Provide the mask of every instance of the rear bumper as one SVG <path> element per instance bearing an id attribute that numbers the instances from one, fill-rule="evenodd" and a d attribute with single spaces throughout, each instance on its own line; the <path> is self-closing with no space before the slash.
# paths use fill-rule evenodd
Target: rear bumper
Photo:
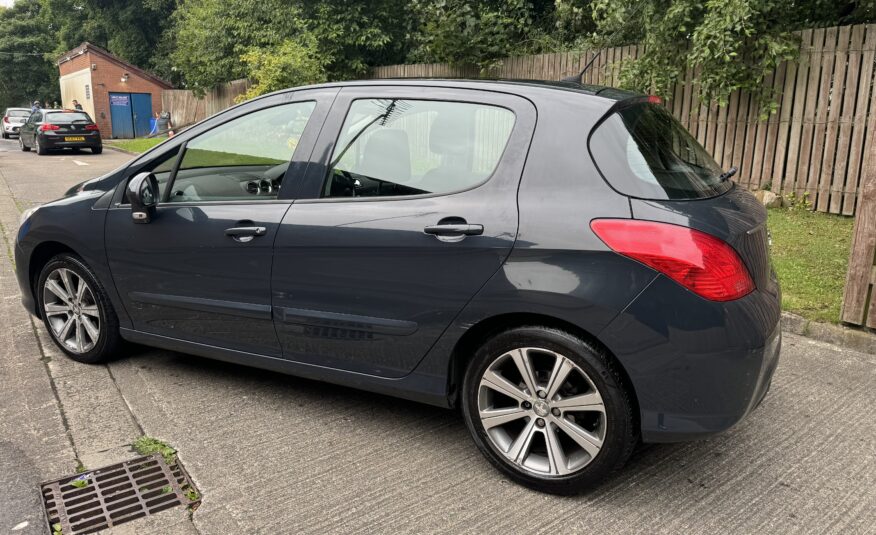
<path id="1" fill-rule="evenodd" d="M 78 148 L 89 148 L 102 146 L 102 140 L 99 134 L 75 134 L 67 136 L 63 135 L 49 135 L 41 134 L 39 139 L 41 146 L 47 149 Z M 68 141 L 64 138 L 71 138 L 78 137 L 84 138 L 80 141 Z"/>
<path id="2" fill-rule="evenodd" d="M 609 347 L 620 361 L 633 384 L 640 411 L 642 437 L 645 442 L 672 442 L 699 438 L 723 431 L 735 425 L 756 408 L 768 390 L 778 361 L 781 344 L 780 311 L 780 294 L 777 282 L 770 280 L 769 289 L 760 289 L 737 301 L 717 303 L 700 298 L 661 275 L 600 334 L 599 338 Z"/>
<path id="3" fill-rule="evenodd" d="M 21 125 L 14 124 L 0 123 L 2 125 L 4 133 L 9 134 L 18 135 L 19 130 Z"/>

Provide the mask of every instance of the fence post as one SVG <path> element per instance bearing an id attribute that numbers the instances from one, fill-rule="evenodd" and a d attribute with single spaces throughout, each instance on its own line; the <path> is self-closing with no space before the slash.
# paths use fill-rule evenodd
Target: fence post
<path id="1" fill-rule="evenodd" d="M 859 202 L 853 230 L 852 244 L 841 312 L 841 318 L 844 322 L 876 328 L 876 295 L 871 295 L 871 287 L 876 285 L 876 231 L 876 144 L 872 132 L 869 147 L 870 155 L 867 167 L 864 171 L 859 192 Z"/>

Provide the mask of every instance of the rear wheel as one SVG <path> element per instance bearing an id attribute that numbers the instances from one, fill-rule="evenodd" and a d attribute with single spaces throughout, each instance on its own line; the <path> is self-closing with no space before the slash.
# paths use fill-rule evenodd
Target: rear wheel
<path id="1" fill-rule="evenodd" d="M 9 139 L 9 134 L 8 134 L 5 132 L 2 133 L 2 138 L 5 139 Z"/>
<path id="2" fill-rule="evenodd" d="M 44 324 L 58 347 L 74 360 L 87 363 L 103 362 L 112 356 L 120 343 L 118 320 L 110 301 L 101 285 L 90 269 L 76 255 L 62 254 L 51 259 L 42 269 L 35 292 Z"/>
<path id="3" fill-rule="evenodd" d="M 20 149 L 23 151 L 27 152 L 31 150 L 28 146 L 26 146 L 24 142 L 23 137 L 20 133 L 19 136 L 19 141 Z"/>
<path id="4" fill-rule="evenodd" d="M 34 148 L 36 151 L 38 155 L 45 155 L 47 154 L 47 150 L 40 144 L 38 136 L 34 136 Z"/>
<path id="5" fill-rule="evenodd" d="M 608 356 L 585 341 L 563 331 L 541 327 L 522 327 L 503 332 L 489 340 L 476 354 L 468 367 L 463 384 L 463 413 L 468 427 L 478 448 L 500 471 L 521 484 L 537 490 L 560 494 L 575 494 L 590 488 L 625 463 L 639 439 L 630 398 L 614 365 Z"/>
<path id="6" fill-rule="evenodd" d="M 102 146 L 95 146 L 97 147 L 92 147 L 91 150 L 93 154 L 101 154 L 103 149 Z"/>

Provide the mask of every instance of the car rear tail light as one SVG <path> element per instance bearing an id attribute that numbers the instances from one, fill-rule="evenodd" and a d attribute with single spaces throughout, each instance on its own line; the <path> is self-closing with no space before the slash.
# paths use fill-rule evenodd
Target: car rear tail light
<path id="1" fill-rule="evenodd" d="M 46 123 L 42 124 L 39 128 L 40 131 L 55 131 L 60 129 L 60 126 L 54 124 Z"/>
<path id="2" fill-rule="evenodd" d="M 703 298 L 715 301 L 729 301 L 743 297 L 754 290 L 755 286 L 745 265 L 735 250 L 727 243 L 711 235 L 686 227 L 658 222 L 614 219 L 598 219 L 591 222 L 591 228 L 602 241 L 616 252 L 645 264 L 672 279 Z"/>
<path id="3" fill-rule="evenodd" d="M 98 125 L 94 124 L 89 124 L 85 126 L 85 130 L 92 131 L 98 131 L 99 129 Z"/>
<path id="4" fill-rule="evenodd" d="M 3 122 L 5 123 L 9 123 L 9 118 L 6 116 L 3 117 Z"/>

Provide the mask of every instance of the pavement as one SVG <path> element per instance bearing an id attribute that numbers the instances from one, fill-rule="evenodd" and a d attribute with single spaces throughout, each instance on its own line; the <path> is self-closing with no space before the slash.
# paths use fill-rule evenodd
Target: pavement
<path id="1" fill-rule="evenodd" d="M 503 478 L 475 449 L 457 412 L 167 351 L 131 346 L 108 365 L 85 366 L 66 359 L 53 345 L 43 327 L 23 310 L 10 256 L 0 254 L 0 386 L 0 533 L 47 533 L 38 490 L 40 482 L 72 474 L 79 461 L 91 469 L 137 456 L 128 447 L 139 435 L 155 436 L 174 446 L 204 498 L 194 514 L 178 507 L 116 528 L 115 533 L 458 533 L 556 532 L 579 533 L 876 533 L 876 355 L 857 352 L 786 332 L 781 361 L 768 397 L 748 419 L 724 434 L 700 442 L 642 447 L 621 472 L 583 496 L 562 498 L 529 491 Z M 47 155 L 20 152 L 15 141 L 0 141 L 0 221 L 7 246 L 13 241 L 21 209 L 58 197 L 73 184 L 123 165 L 131 156 L 115 152 Z"/>

